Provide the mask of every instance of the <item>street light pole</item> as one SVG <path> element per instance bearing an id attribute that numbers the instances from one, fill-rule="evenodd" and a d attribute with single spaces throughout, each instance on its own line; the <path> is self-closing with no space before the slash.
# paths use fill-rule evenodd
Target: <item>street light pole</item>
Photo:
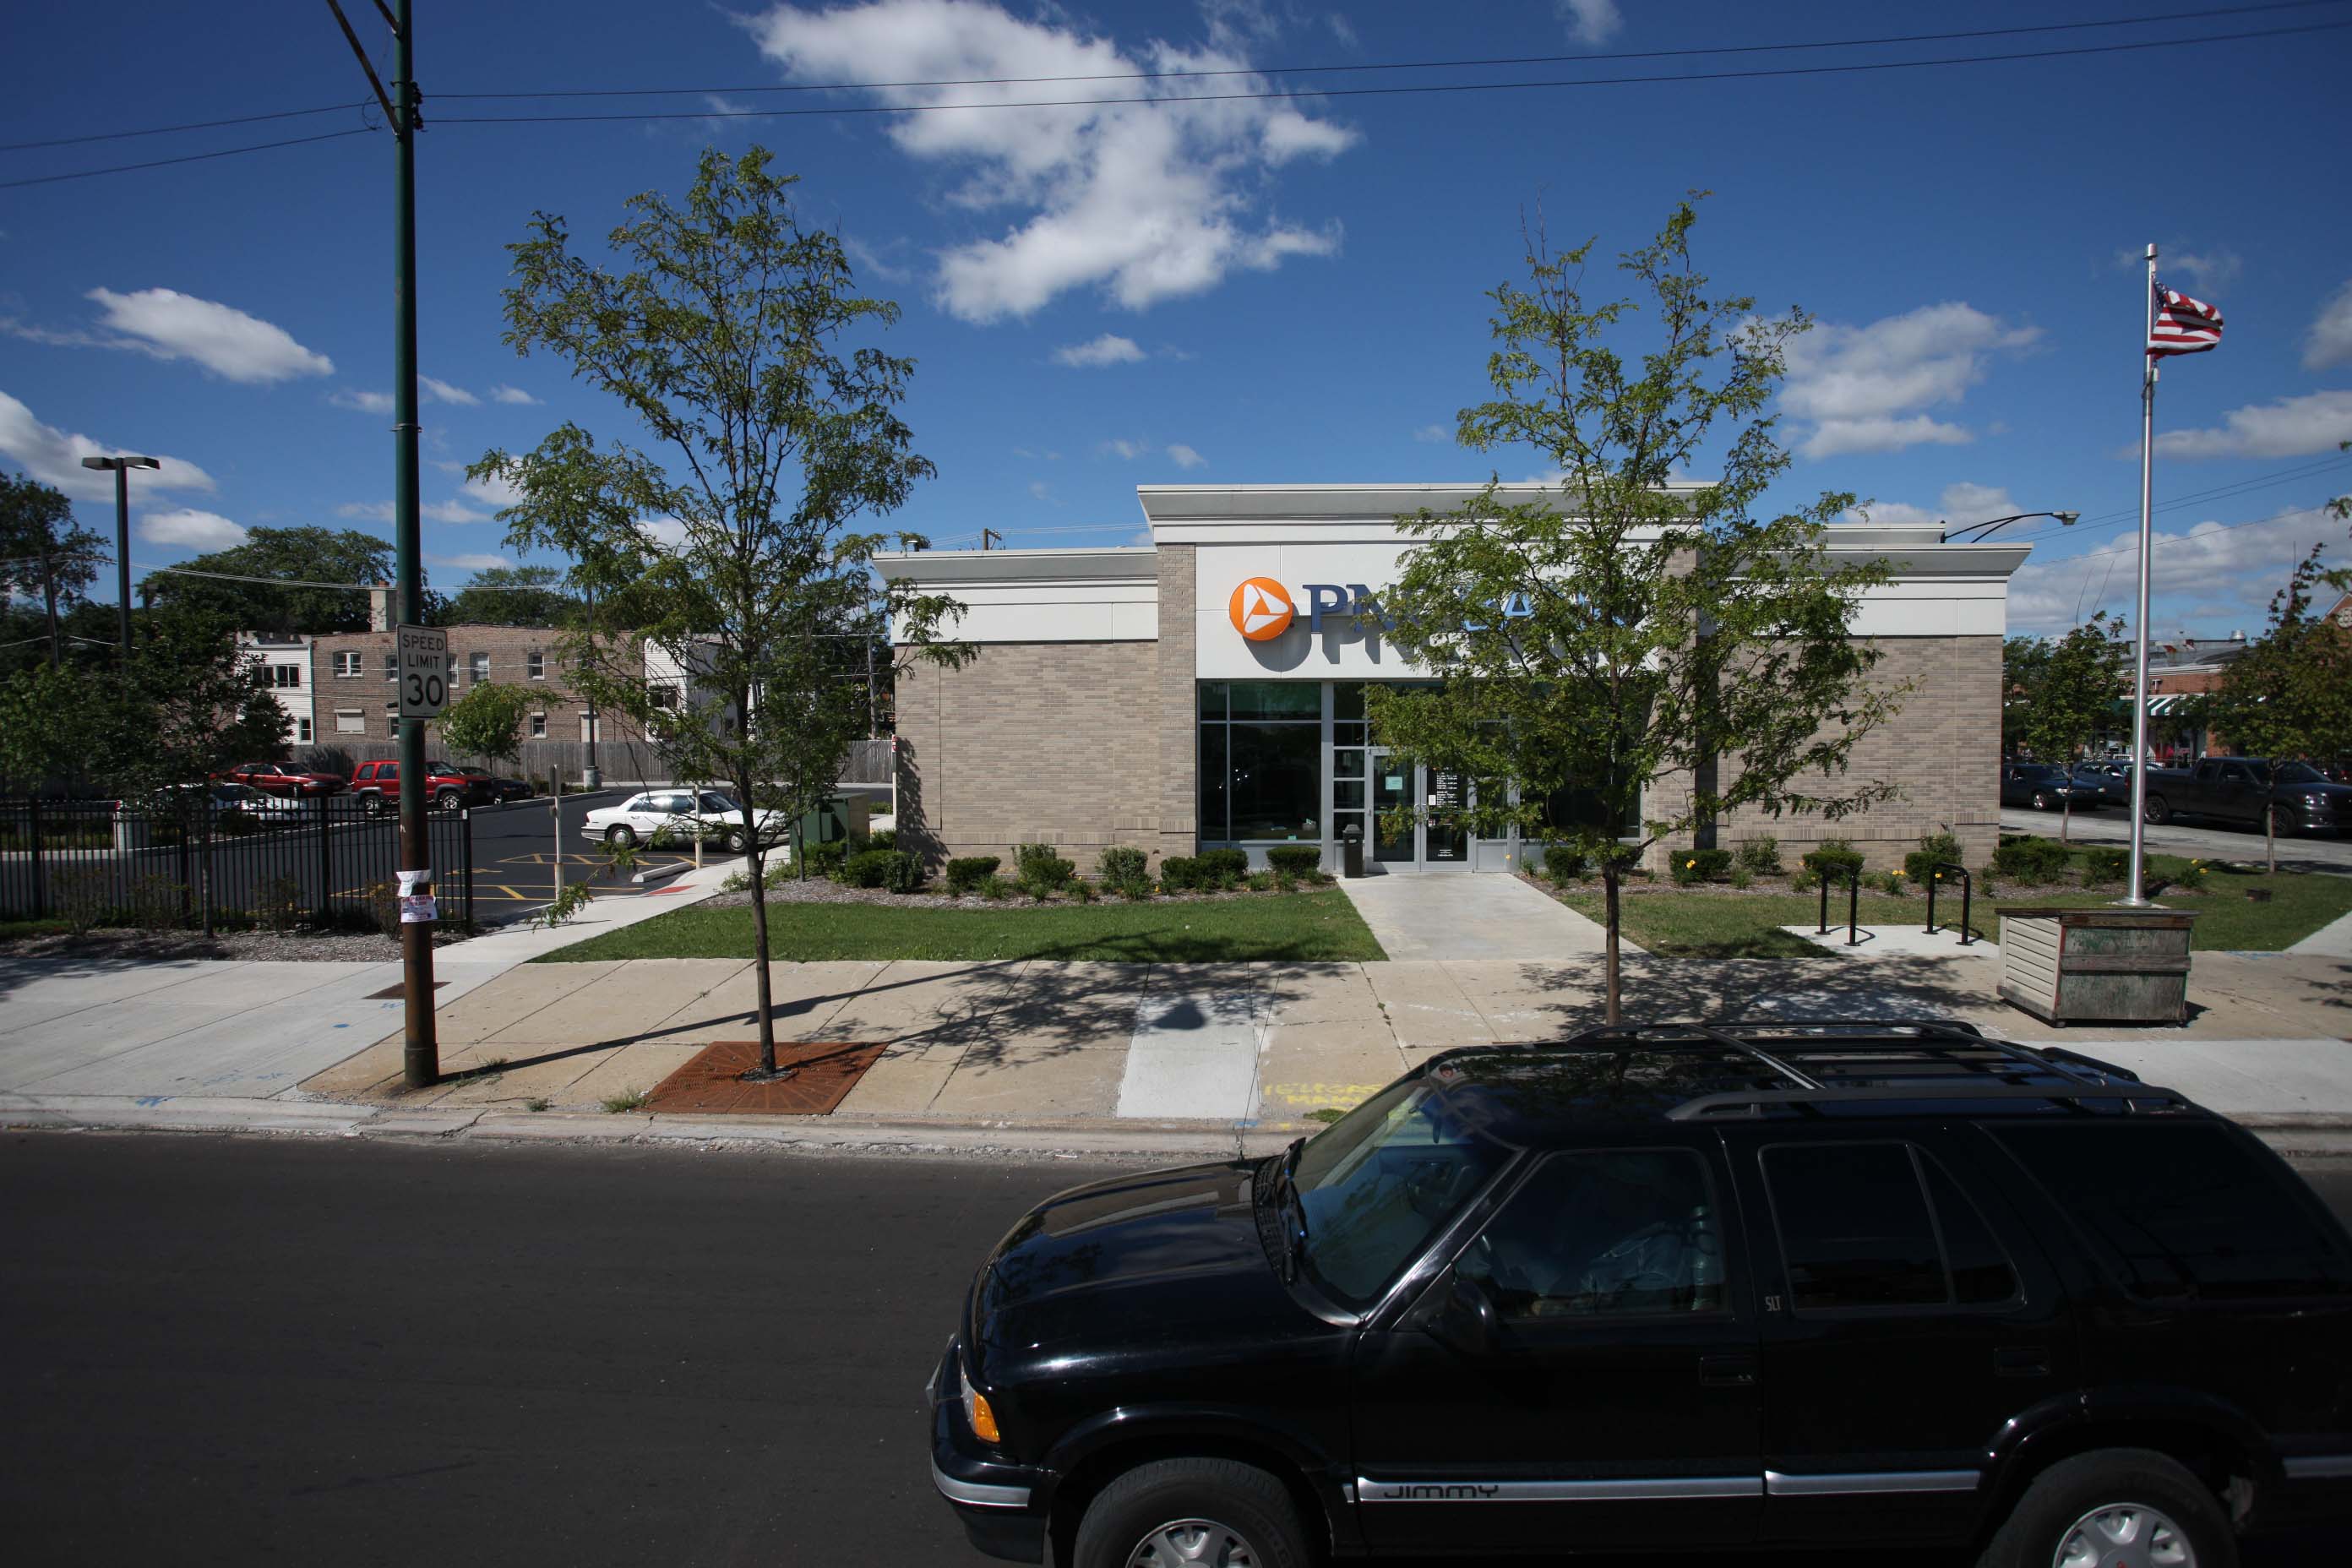
<path id="1" fill-rule="evenodd" d="M 133 468 L 160 469 L 160 460 L 152 457 L 118 456 L 114 457 L 83 457 L 80 465 L 93 470 L 110 470 L 115 474 L 117 510 L 117 561 L 120 655 L 121 668 L 128 672 L 132 645 L 131 613 L 131 577 L 128 540 L 128 471 Z"/>
<path id="2" fill-rule="evenodd" d="M 2035 511 L 2011 515 L 1981 523 L 1965 525 L 1958 530 L 1946 529 L 1938 542 L 1980 542 L 2000 528 L 2010 523 L 2032 518 L 2048 517 L 2057 520 L 2062 527 L 2070 526 L 2079 520 L 2079 512 L 2066 510 Z M 1963 540 L 1958 536 L 1975 531 L 1976 539 Z"/>

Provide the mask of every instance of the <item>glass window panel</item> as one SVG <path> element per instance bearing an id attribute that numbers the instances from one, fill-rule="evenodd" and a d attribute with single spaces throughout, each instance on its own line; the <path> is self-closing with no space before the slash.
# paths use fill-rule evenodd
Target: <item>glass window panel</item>
<path id="1" fill-rule="evenodd" d="M 1335 779 L 1333 784 L 1333 810 L 1360 810 L 1365 803 L 1365 781 L 1360 779 Z"/>
<path id="2" fill-rule="evenodd" d="M 1205 842 L 1230 838 L 1228 824 L 1229 788 L 1228 771 L 1228 726 L 1219 723 L 1199 725 L 1199 837 Z"/>
<path id="3" fill-rule="evenodd" d="M 1363 683 L 1357 681 L 1341 681 L 1334 683 L 1334 715 L 1336 720 L 1361 721 L 1365 716 Z"/>
<path id="4" fill-rule="evenodd" d="M 1246 719 L 1319 721 L 1321 713 L 1320 682 L 1311 681 L 1238 681 L 1230 683 L 1231 717 L 1236 721 Z"/>
<path id="5" fill-rule="evenodd" d="M 1345 778 L 1361 778 L 1365 772 L 1365 757 L 1362 750 L 1335 750 L 1334 758 L 1335 776 Z"/>
<path id="6" fill-rule="evenodd" d="M 2060 1138 L 2025 1128 L 2001 1131 L 1998 1136 L 2086 1237 L 2109 1269 L 2143 1298 L 2213 1300 L 2270 1296 L 2342 1296 L 2352 1291 L 2352 1271 L 2340 1243 L 2331 1239 L 2285 1184 L 2292 1179 L 2214 1127 L 2069 1127 Z"/>
<path id="7" fill-rule="evenodd" d="M 1334 739 L 1336 744 L 1361 746 L 1369 742 L 1368 725 L 1360 721 L 1334 721 Z"/>
<path id="8" fill-rule="evenodd" d="M 1230 726 L 1231 837 L 1236 839 L 1319 838 L 1320 744 L 1317 728 L 1308 725 L 1235 723 Z"/>
<path id="9" fill-rule="evenodd" d="M 1763 1161 L 1794 1307 L 1802 1310 L 1940 1305 L 1948 1300 L 1947 1280 L 1926 1198 L 1906 1146 L 1894 1143 L 1780 1145 L 1767 1151 Z"/>
<path id="10" fill-rule="evenodd" d="M 1956 1300 L 1967 1305 L 1995 1304 L 2010 1301 L 2019 1295 L 2018 1278 L 2006 1254 L 1976 1205 L 1949 1173 L 1931 1157 L 1922 1155 L 1929 1188 L 1951 1270 Z"/>
<path id="11" fill-rule="evenodd" d="M 1225 719 L 1227 713 L 1228 682 L 1201 682 L 1199 686 L 1199 715 L 1203 721 Z"/>
<path id="12" fill-rule="evenodd" d="M 1722 1237 L 1717 1210 L 1705 1167 L 1697 1154 L 1683 1150 L 1642 1150 L 1554 1155 L 1512 1199 L 1461 1256 L 1456 1269 L 1484 1285 L 1503 1317 L 1520 1320 L 1609 1314 L 1710 1311 L 1722 1307 L 1724 1280 Z"/>

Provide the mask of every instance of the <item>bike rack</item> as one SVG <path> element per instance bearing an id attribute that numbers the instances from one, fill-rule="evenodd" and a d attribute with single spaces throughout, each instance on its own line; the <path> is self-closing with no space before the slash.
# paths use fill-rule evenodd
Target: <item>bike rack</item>
<path id="1" fill-rule="evenodd" d="M 1958 945 L 1965 947 L 1974 942 L 1971 920 L 1972 898 L 1972 877 L 1967 869 L 1956 863 L 1935 863 L 1931 869 L 1933 874 L 1928 883 L 1927 918 L 1924 934 L 1932 935 L 1938 930 L 1936 919 L 1936 893 L 1937 885 L 1947 871 L 1957 874 L 1963 889 L 1963 908 Z"/>
<path id="2" fill-rule="evenodd" d="M 1847 875 L 1849 892 L 1849 927 L 1848 946 L 1858 946 L 1858 900 L 1862 872 L 1859 867 L 1851 869 Z M 1828 935 L 1832 930 L 1828 914 L 1831 882 L 1836 873 L 1825 871 L 1821 876 L 1820 916 L 1817 935 Z"/>

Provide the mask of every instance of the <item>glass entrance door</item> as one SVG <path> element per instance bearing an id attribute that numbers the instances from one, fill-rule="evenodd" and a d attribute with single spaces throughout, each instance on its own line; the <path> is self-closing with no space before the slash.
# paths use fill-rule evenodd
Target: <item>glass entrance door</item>
<path id="1" fill-rule="evenodd" d="M 1373 748 L 1369 753 L 1372 790 L 1372 858 L 1378 863 L 1409 868 L 1418 864 L 1418 830 L 1411 826 L 1399 833 L 1387 822 L 1387 813 L 1413 805 L 1413 768 L 1397 763 L 1384 749 Z"/>
<path id="2" fill-rule="evenodd" d="M 1450 823 L 1433 816 L 1423 826 L 1424 869 L 1467 869 L 1470 866 L 1468 828 L 1457 814 Z M 1431 813 L 1462 813 L 1470 804 L 1468 781 L 1460 774 L 1423 769 L 1424 805 Z"/>

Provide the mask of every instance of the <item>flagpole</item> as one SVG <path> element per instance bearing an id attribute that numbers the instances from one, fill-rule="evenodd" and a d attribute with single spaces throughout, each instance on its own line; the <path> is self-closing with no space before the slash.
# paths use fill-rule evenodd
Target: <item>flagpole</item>
<path id="1" fill-rule="evenodd" d="M 2141 344 L 2143 371 L 2139 541 L 2138 544 L 2129 875 L 2126 906 L 2141 907 L 2150 902 L 2145 895 L 2146 773 L 2148 764 L 2147 720 L 2149 640 L 2153 404 L 2158 375 L 2158 358 L 2147 352 L 2156 328 L 2156 264 L 2158 247 L 2152 243 L 2146 247 L 2147 274 L 2143 298 L 2147 317 Z"/>

